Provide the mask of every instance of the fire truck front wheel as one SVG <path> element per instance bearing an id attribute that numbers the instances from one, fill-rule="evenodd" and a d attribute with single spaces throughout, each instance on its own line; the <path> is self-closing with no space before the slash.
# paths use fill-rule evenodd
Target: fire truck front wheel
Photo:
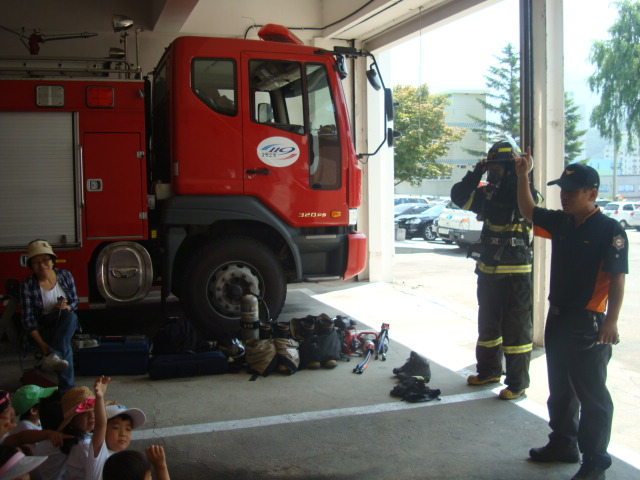
<path id="1" fill-rule="evenodd" d="M 286 297 L 286 282 L 282 266 L 275 255 L 266 245 L 251 238 L 239 238 L 235 237 L 203 245 L 194 255 L 188 272 L 182 302 L 187 315 L 196 327 L 206 335 L 214 337 L 224 333 L 238 334 L 240 327 L 240 299 L 243 295 L 252 294 L 262 297 L 268 306 L 271 318 L 276 319 L 281 311 Z M 261 310 L 261 319 L 266 318 Z"/>

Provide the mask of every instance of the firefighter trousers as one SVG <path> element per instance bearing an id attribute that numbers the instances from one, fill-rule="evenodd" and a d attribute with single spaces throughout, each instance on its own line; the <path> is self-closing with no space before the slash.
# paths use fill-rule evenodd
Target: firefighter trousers
<path id="1" fill-rule="evenodd" d="M 613 402 L 606 386 L 607 366 L 612 355 L 612 346 L 608 344 L 598 344 L 598 328 L 604 319 L 604 314 L 582 310 L 564 311 L 551 307 L 547 319 L 545 330 L 545 345 L 550 396 L 547 402 L 552 432 L 549 436 L 551 442 L 562 444 L 577 444 L 584 457 L 582 461 L 596 464 L 605 469 L 611 465 L 611 458 L 607 452 L 611 432 L 613 412 Z"/>
<path id="2" fill-rule="evenodd" d="M 502 359 L 504 354 L 506 370 L 505 384 L 514 392 L 529 387 L 529 368 L 532 346 L 532 286 L 530 274 L 518 274 L 494 278 L 490 275 L 478 275 L 477 293 L 479 309 L 478 314 L 478 341 L 476 347 L 477 370 L 479 378 L 494 377 L 502 377 Z"/>

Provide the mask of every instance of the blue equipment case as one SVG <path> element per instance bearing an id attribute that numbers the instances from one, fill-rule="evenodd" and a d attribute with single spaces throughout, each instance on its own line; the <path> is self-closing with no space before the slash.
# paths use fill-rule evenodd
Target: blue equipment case
<path id="1" fill-rule="evenodd" d="M 105 336 L 99 338 L 99 346 L 97 347 L 79 349 L 76 353 L 76 375 L 84 376 L 105 375 L 142 375 L 147 374 L 150 348 L 150 342 L 147 336 L 140 335 L 130 335 L 126 336 Z"/>

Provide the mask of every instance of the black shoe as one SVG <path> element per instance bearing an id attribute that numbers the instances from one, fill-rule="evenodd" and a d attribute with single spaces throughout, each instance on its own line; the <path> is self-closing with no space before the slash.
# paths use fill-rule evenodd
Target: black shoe
<path id="1" fill-rule="evenodd" d="M 571 480 L 605 480 L 606 476 L 605 474 L 605 470 L 599 466 L 592 463 L 583 463 L 580 468 L 578 472 L 573 476 Z"/>
<path id="2" fill-rule="evenodd" d="M 573 445 L 559 446 L 550 443 L 542 447 L 532 448 L 529 452 L 530 457 L 533 461 L 540 462 L 553 462 L 576 463 L 580 462 L 580 455 L 577 446 Z"/>
<path id="3" fill-rule="evenodd" d="M 392 369 L 394 374 L 403 379 L 414 376 L 418 376 L 423 377 L 426 383 L 430 382 L 431 374 L 430 365 L 426 358 L 413 351 L 412 351 L 409 358 L 402 367 Z"/>

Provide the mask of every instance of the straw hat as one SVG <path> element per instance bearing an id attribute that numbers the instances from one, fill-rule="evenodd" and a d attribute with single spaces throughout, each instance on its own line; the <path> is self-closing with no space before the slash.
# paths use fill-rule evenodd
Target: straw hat
<path id="1" fill-rule="evenodd" d="M 95 396 L 87 386 L 70 388 L 64 395 L 61 400 L 61 406 L 64 418 L 57 431 L 60 431 L 64 429 L 75 416 L 81 413 L 94 410 Z"/>
<path id="2" fill-rule="evenodd" d="M 30 242 L 27 246 L 27 250 L 26 263 L 29 268 L 31 268 L 30 261 L 32 257 L 43 254 L 47 254 L 51 256 L 54 261 L 57 258 L 51 246 L 48 242 L 44 240 L 38 239 Z"/>

